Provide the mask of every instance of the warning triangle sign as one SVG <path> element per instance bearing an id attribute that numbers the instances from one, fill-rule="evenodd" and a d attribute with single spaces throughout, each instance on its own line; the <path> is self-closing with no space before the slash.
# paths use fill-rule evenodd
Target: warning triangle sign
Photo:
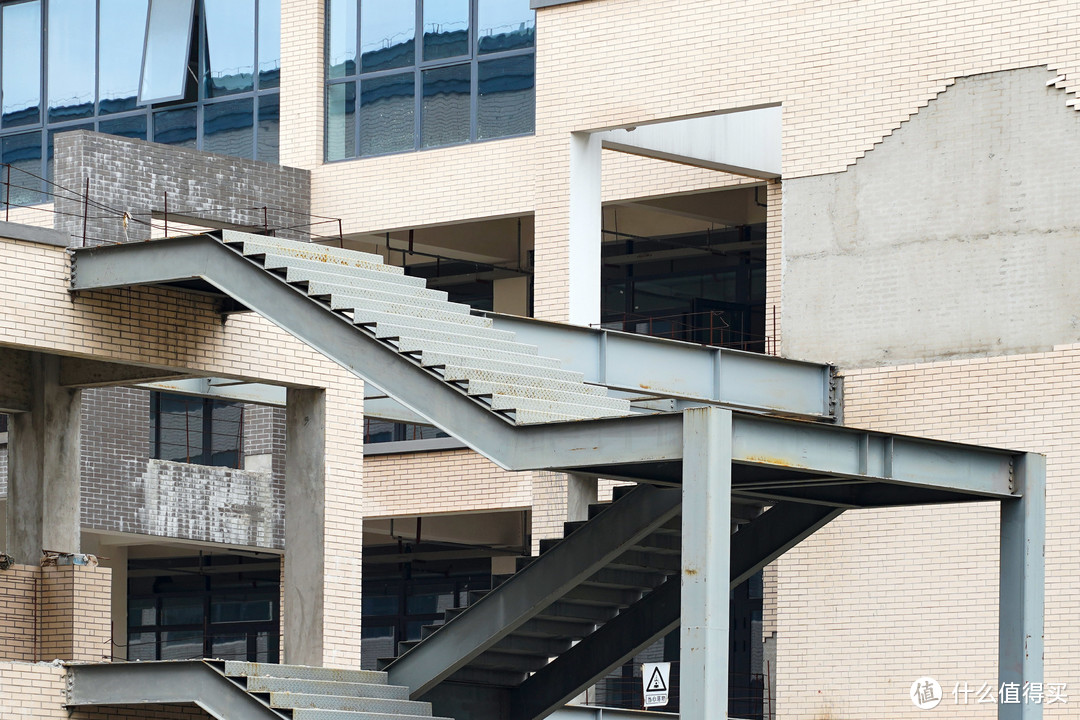
<path id="1" fill-rule="evenodd" d="M 647 685 L 646 692 L 666 692 L 668 688 L 665 683 L 659 667 L 655 667 Z"/>

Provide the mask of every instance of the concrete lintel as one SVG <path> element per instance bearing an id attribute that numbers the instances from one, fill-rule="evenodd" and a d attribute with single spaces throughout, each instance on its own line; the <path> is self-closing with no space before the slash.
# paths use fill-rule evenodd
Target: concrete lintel
<path id="1" fill-rule="evenodd" d="M 773 179 L 781 176 L 781 107 L 773 106 L 692 118 L 666 121 L 628 128 L 596 132 L 604 148 L 756 178 Z"/>
<path id="2" fill-rule="evenodd" d="M 183 373 L 133 365 L 70 357 L 61 357 L 59 366 L 60 370 L 59 382 L 61 386 L 72 388 L 88 388 L 117 386 L 145 382 L 151 382 L 186 377 Z"/>
<path id="3" fill-rule="evenodd" d="M 251 382 L 238 381 L 220 378 L 185 378 L 178 375 L 178 379 L 141 383 L 137 387 L 148 390 L 240 402 L 283 408 L 286 404 L 286 388 L 282 386 Z"/>

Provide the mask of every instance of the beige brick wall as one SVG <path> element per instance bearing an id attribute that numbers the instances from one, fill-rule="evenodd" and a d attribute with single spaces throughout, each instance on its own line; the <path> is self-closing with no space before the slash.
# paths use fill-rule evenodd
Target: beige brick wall
<path id="1" fill-rule="evenodd" d="M 40 572 L 36 566 L 15 565 L 4 571 L 0 571 L 0 659 L 28 662 L 36 661 L 37 615 L 37 597 Z"/>
<path id="2" fill-rule="evenodd" d="M 0 654 L 4 661 L 34 662 L 38 660 L 101 661 L 112 656 L 111 593 L 111 569 L 69 565 L 44 567 L 17 565 L 0 572 Z"/>
<path id="3" fill-rule="evenodd" d="M 154 288 L 120 289 L 82 294 L 73 299 L 68 292 L 68 259 L 64 249 L 32 243 L 0 239 L 0 282 L 10 300 L 0 307 L 0 343 L 20 348 L 192 371 L 211 375 L 285 384 L 327 388 L 326 490 L 327 494 L 325 545 L 327 559 L 324 663 L 344 667 L 359 665 L 359 644 L 350 640 L 360 618 L 359 582 L 360 566 L 355 557 L 362 537 L 363 498 L 361 485 L 362 443 L 357 442 L 362 424 L 363 384 L 355 377 L 255 314 L 229 315 L 223 323 L 213 299 L 190 293 Z"/>
<path id="4" fill-rule="evenodd" d="M 56 659 L 79 662 L 99 662 L 112 657 L 111 568 L 68 565 L 64 566 L 47 566 L 42 568 L 38 606 L 39 659 L 49 661 Z"/>
<path id="5" fill-rule="evenodd" d="M 849 512 L 778 561 L 778 704 L 782 720 L 809 718 L 923 717 L 906 696 L 911 682 L 922 674 L 935 677 L 947 691 L 945 702 L 933 711 L 935 718 L 994 718 L 997 710 L 993 704 L 954 703 L 951 693 L 955 683 L 995 685 L 997 674 L 998 506 L 994 503 Z M 1080 425 L 1080 344 L 1042 353 L 845 371 L 845 412 L 848 425 L 1046 453 L 1047 459 L 1045 682 L 1069 683 L 1073 696 L 1068 703 L 1045 706 L 1047 718 L 1073 718 L 1080 698 L 1080 627 L 1075 575 L 1080 561 L 1080 541 L 1074 529 L 1080 495 L 1077 473 L 1080 442 L 1069 429 Z"/>

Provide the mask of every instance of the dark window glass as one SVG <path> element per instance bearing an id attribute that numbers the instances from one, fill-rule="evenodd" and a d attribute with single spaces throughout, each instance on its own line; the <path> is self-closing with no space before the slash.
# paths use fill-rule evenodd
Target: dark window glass
<path id="1" fill-rule="evenodd" d="M 259 0 L 258 33 L 258 56 L 259 88 L 264 89 L 278 87 L 280 83 L 280 0 Z"/>
<path id="2" fill-rule="evenodd" d="M 478 80 L 477 137 L 482 139 L 531 133 L 534 129 L 535 105 L 534 70 L 534 56 L 527 53 L 479 63 Z"/>
<path id="3" fill-rule="evenodd" d="M 128 636 L 127 659 L 132 661 L 139 660 L 153 660 L 157 659 L 157 634 L 153 632 L 129 632 Z"/>
<path id="4" fill-rule="evenodd" d="M 13 207 L 43 202 L 41 174 L 42 164 L 41 131 L 5 136 L 0 143 L 0 162 L 11 164 L 10 183 L 10 203 Z"/>
<path id="5" fill-rule="evenodd" d="M 200 657 L 203 653 L 203 633 L 199 631 L 167 631 L 161 633 L 160 654 L 160 659 L 165 660 L 191 659 Z"/>
<path id="6" fill-rule="evenodd" d="M 255 0 L 203 0 L 206 52 L 205 88 L 207 98 L 254 90 L 255 40 Z"/>
<path id="7" fill-rule="evenodd" d="M 176 110 L 169 110 L 156 112 L 153 117 L 154 141 L 165 144 L 194 148 L 197 146 L 197 108 L 184 108 Z"/>
<path id="8" fill-rule="evenodd" d="M 414 72 L 366 79 L 361 82 L 360 131 L 360 154 L 364 156 L 411 150 L 415 144 L 414 108 L 415 104 Z"/>
<path id="9" fill-rule="evenodd" d="M 242 404 L 164 393 L 153 393 L 151 400 L 151 421 L 154 431 L 152 454 L 157 459 L 234 468 L 240 467 L 243 432 L 243 408 Z"/>
<path id="10" fill-rule="evenodd" d="M 50 0 L 48 19 L 48 48 L 47 52 L 48 82 L 48 121 L 55 122 L 89 117 L 94 114 L 95 80 L 96 3 L 88 0 Z"/>
<path id="11" fill-rule="evenodd" d="M 263 161 L 275 164 L 279 164 L 279 96 L 275 94 L 259 96 L 257 146 L 257 159 Z"/>
<path id="12" fill-rule="evenodd" d="M 98 81 L 99 85 L 99 113 L 104 114 L 136 109 L 148 2 L 144 0 L 100 0 L 99 57 Z M 145 140 L 145 119 L 143 136 Z"/>
<path id="13" fill-rule="evenodd" d="M 327 45 L 328 79 L 350 76 L 356 74 L 357 6 L 356 0 L 329 0 L 328 9 L 328 32 Z"/>
<path id="14" fill-rule="evenodd" d="M 146 115 L 138 115 L 99 121 L 99 132 L 135 139 L 146 140 L 147 128 Z"/>
<path id="15" fill-rule="evenodd" d="M 424 34 L 423 39 L 424 50 L 423 60 L 433 60 L 464 55 L 469 52 L 468 38 L 469 22 L 469 0 L 424 0 L 423 9 Z"/>
<path id="16" fill-rule="evenodd" d="M 210 104 L 204 106 L 203 147 L 204 151 L 251 158 L 253 151 L 253 98 L 247 98 L 239 100 Z"/>
<path id="17" fill-rule="evenodd" d="M 422 147 L 428 148 L 465 142 L 470 138 L 470 102 L 471 72 L 468 63 L 444 68 L 423 71 Z"/>
<path id="18" fill-rule="evenodd" d="M 361 37 L 361 72 L 370 72 L 413 65 L 415 61 L 415 4 L 411 2 L 362 2 L 360 27 Z"/>
<path id="19" fill-rule="evenodd" d="M 6 127 L 40 122 L 41 62 L 41 8 L 39 0 L 2 6 L 3 33 L 0 42 L 2 46 L 2 76 L 0 80 L 2 87 L 2 125 Z M 40 165 L 35 172 L 40 173 Z"/>
<path id="20" fill-rule="evenodd" d="M 210 454 L 210 465 L 226 467 L 240 467 L 240 450 L 243 440 L 243 422 L 242 405 L 231 403 L 209 401 L 208 406 L 211 411 Z"/>
<path id="21" fill-rule="evenodd" d="M 143 58 L 139 101 L 145 103 L 183 98 L 185 93 L 194 5 L 194 0 L 151 0 L 147 22 L 146 43 Z"/>
<path id="22" fill-rule="evenodd" d="M 355 95 L 355 82 L 347 82 L 329 86 L 327 94 L 326 133 L 326 153 L 328 162 L 356 156 Z"/>
<path id="23" fill-rule="evenodd" d="M 274 614 L 274 602 L 264 595 L 252 597 L 242 595 L 236 596 L 219 596 L 211 600 L 210 610 L 211 614 L 210 619 L 211 623 L 256 622 L 273 620 Z"/>
<path id="24" fill-rule="evenodd" d="M 535 12 L 531 10 L 529 0 L 478 0 L 478 48 L 480 53 L 490 53 L 532 47 L 535 41 Z"/>
<path id="25" fill-rule="evenodd" d="M 0 433 L 4 433 L 8 432 L 8 416 L 5 414 L 0 414 Z"/>

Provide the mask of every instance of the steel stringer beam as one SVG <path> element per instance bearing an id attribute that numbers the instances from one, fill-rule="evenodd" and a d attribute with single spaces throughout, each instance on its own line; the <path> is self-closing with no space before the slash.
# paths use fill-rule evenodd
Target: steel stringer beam
<path id="1" fill-rule="evenodd" d="M 222 674 L 205 661 L 180 661 L 70 665 L 66 667 L 68 678 L 68 706 L 133 706 L 149 704 L 195 704 L 216 718 L 227 718 L 231 720 L 286 720 L 286 716 L 274 710 Z"/>
<path id="2" fill-rule="evenodd" d="M 681 580 L 674 575 L 642 600 L 628 608 L 545 667 L 535 673 L 512 693 L 510 717 L 526 720 L 541 720 L 647 647 L 679 626 L 681 605 Z M 732 537 L 730 587 L 735 587 L 842 513 L 839 509 L 791 503 L 778 505 L 739 529 Z"/>
<path id="3" fill-rule="evenodd" d="M 673 413 L 516 427 L 461 390 L 356 328 L 348 318 L 333 311 L 209 235 L 80 249 L 73 253 L 71 287 L 76 291 L 203 280 L 386 393 L 412 411 L 508 470 L 589 468 L 601 474 L 605 465 L 661 463 L 682 460 L 682 414 Z M 951 491 L 982 499 L 1019 498 L 1013 479 L 1014 452 L 856 430 L 828 424 L 768 417 L 733 411 L 732 463 L 784 467 L 824 476 L 871 479 L 891 484 Z"/>
<path id="4" fill-rule="evenodd" d="M 387 666 L 390 684 L 408 686 L 413 699 L 421 696 L 608 564 L 633 545 L 676 516 L 681 506 L 681 491 L 641 485 L 603 511 L 588 523 L 565 539 L 426 639 L 418 646 Z"/>

